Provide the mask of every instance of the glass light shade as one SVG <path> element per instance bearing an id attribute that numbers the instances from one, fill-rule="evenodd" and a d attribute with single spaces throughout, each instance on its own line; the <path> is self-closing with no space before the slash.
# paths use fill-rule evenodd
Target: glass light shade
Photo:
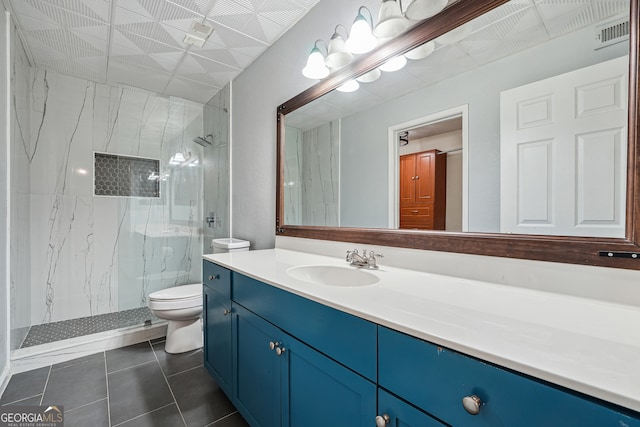
<path id="1" fill-rule="evenodd" d="M 356 80 L 352 79 L 344 83 L 340 86 L 335 89 L 341 92 L 353 92 L 359 89 L 359 84 Z"/>
<path id="2" fill-rule="evenodd" d="M 390 38 L 395 37 L 404 32 L 409 26 L 409 21 L 403 17 L 399 3 L 395 0 L 383 0 L 379 12 L 378 24 L 376 26 L 374 30 L 375 36 L 379 38 Z"/>
<path id="3" fill-rule="evenodd" d="M 373 35 L 370 24 L 366 20 L 363 15 L 359 14 L 355 20 L 351 28 L 350 35 L 345 44 L 346 49 L 352 53 L 356 54 L 360 54 L 368 52 L 374 49 L 377 44 L 377 38 Z"/>
<path id="4" fill-rule="evenodd" d="M 379 67 L 380 70 L 387 72 L 391 72 L 396 71 L 402 69 L 406 65 L 407 61 L 406 57 L 404 55 L 400 55 L 389 60 Z"/>
<path id="5" fill-rule="evenodd" d="M 363 83 L 369 83 L 377 80 L 381 75 L 381 71 L 377 68 L 374 69 L 356 78 L 357 81 Z"/>
<path id="6" fill-rule="evenodd" d="M 329 43 L 328 48 L 328 54 L 325 59 L 325 63 L 329 68 L 334 69 L 338 69 L 342 68 L 347 65 L 352 61 L 353 57 L 351 53 L 347 51 L 345 47 L 345 43 L 342 37 L 338 34 L 334 33 Z"/>
<path id="7" fill-rule="evenodd" d="M 326 67 L 324 58 L 320 51 L 317 47 L 314 47 L 311 52 L 308 58 L 306 65 L 303 69 L 302 72 L 304 76 L 310 79 L 320 79 L 324 78 L 328 76 L 330 72 L 328 68 Z"/>
<path id="8" fill-rule="evenodd" d="M 417 60 L 425 58 L 431 54 L 435 49 L 435 44 L 432 40 L 428 42 L 423 44 L 419 46 L 404 54 L 405 57 L 412 60 Z"/>
<path id="9" fill-rule="evenodd" d="M 413 0 L 409 5 L 406 10 L 405 15 L 408 19 L 415 20 L 422 20 L 430 17 L 435 15 L 444 9 L 448 2 L 448 0 Z"/>
<path id="10" fill-rule="evenodd" d="M 459 42 L 465 38 L 470 34 L 471 30 L 470 25 L 466 24 L 454 29 L 442 35 L 436 39 L 440 43 L 446 45 L 451 45 Z"/>

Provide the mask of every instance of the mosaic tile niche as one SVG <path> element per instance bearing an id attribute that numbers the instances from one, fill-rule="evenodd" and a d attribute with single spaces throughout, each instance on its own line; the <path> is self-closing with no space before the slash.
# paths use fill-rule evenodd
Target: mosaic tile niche
<path id="1" fill-rule="evenodd" d="M 94 188 L 94 195 L 99 196 L 144 197 L 156 198 L 160 196 L 159 175 L 159 160 L 143 158 L 139 158 L 100 153 L 95 153 L 94 164 L 95 169 Z"/>

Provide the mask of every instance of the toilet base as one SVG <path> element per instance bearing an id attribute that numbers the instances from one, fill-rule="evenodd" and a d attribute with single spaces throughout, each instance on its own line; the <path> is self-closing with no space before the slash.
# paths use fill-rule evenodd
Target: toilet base
<path id="1" fill-rule="evenodd" d="M 182 353 L 203 347 L 203 335 L 201 318 L 197 318 L 188 320 L 168 320 L 167 331 L 165 346 L 165 351 L 171 354 Z"/>

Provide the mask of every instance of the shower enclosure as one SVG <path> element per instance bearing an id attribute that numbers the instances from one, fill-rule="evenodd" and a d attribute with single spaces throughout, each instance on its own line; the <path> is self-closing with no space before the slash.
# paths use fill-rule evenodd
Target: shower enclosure
<path id="1" fill-rule="evenodd" d="M 206 105 L 126 87 L 115 87 L 30 68 L 18 37 L 13 37 L 12 55 L 11 186 L 11 235 L 10 248 L 11 350 L 102 331 L 140 325 L 155 320 L 146 307 L 148 294 L 162 288 L 201 281 L 201 254 L 209 251 L 210 238 L 228 235 L 229 184 L 228 173 L 229 87 L 224 88 Z M 211 146 L 198 145 L 193 139 L 208 135 Z M 215 211 L 215 221 L 209 225 L 204 219 Z"/>

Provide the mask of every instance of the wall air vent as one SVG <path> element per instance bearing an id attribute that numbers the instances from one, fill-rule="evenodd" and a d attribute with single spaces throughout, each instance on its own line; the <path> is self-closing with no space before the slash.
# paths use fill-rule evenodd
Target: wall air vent
<path id="1" fill-rule="evenodd" d="M 596 31 L 594 43 L 594 50 L 606 47 L 629 39 L 629 34 L 630 30 L 629 19 L 627 15 L 603 24 L 596 27 Z"/>

